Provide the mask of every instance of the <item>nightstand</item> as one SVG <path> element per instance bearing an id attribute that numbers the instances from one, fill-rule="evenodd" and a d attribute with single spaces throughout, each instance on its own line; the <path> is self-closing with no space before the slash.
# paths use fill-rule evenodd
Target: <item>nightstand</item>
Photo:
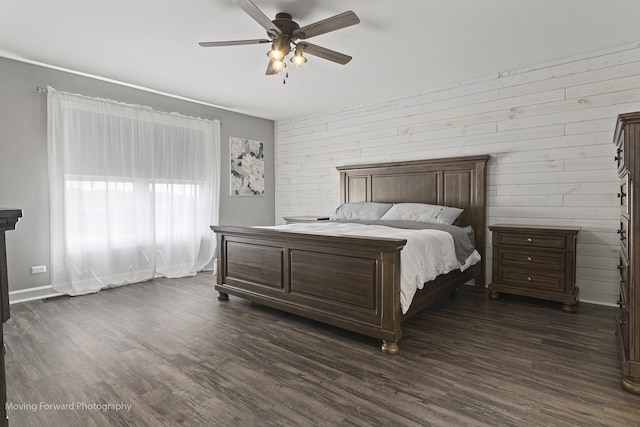
<path id="1" fill-rule="evenodd" d="M 283 217 L 286 223 L 286 224 L 299 223 L 306 223 L 320 221 L 324 221 L 329 220 L 329 216 L 292 216 L 288 217 Z"/>
<path id="2" fill-rule="evenodd" d="M 569 313 L 575 313 L 577 309 L 579 289 L 575 285 L 576 251 L 576 241 L 579 227 L 565 227 L 522 225 L 493 225 L 489 227 L 492 232 L 493 257 L 492 272 L 492 283 L 488 286 L 490 299 L 498 299 L 501 293 L 513 294 L 554 301 L 563 302 L 562 310 Z"/>

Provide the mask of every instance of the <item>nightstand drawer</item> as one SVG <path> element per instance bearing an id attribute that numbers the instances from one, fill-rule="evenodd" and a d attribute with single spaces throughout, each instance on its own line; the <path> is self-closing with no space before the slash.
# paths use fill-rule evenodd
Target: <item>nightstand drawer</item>
<path id="1" fill-rule="evenodd" d="M 565 254 L 561 253 L 542 253 L 525 249 L 521 250 L 509 248 L 508 249 L 498 248 L 498 255 L 500 264 L 506 267 L 510 266 L 529 269 L 537 269 L 548 270 L 564 272 L 566 263 L 565 258 Z"/>
<path id="2" fill-rule="evenodd" d="M 541 234 L 521 233 L 498 233 L 498 245 L 511 245 L 525 247 L 535 247 L 555 249 L 565 249 L 566 245 L 566 240 L 564 236 L 558 236 Z"/>
<path id="3" fill-rule="evenodd" d="M 563 292 L 565 289 L 565 278 L 564 274 L 553 274 L 545 275 L 533 272 L 512 270 L 508 269 L 500 269 L 498 272 L 497 278 L 500 283 L 511 286 L 522 287 L 528 289 L 532 289 Z"/>

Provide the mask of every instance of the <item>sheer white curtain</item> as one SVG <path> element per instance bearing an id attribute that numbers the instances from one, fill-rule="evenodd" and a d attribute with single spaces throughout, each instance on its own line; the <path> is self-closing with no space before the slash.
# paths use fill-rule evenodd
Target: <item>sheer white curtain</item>
<path id="1" fill-rule="evenodd" d="M 209 226 L 218 222 L 220 159 L 220 122 L 154 111 L 150 108 L 61 92 L 49 87 L 47 97 L 48 119 L 48 144 L 50 187 L 52 274 L 53 286 L 56 291 L 74 295 L 96 292 L 103 288 L 137 282 L 159 276 L 182 277 L 195 274 L 211 262 L 216 248 L 216 239 Z"/>

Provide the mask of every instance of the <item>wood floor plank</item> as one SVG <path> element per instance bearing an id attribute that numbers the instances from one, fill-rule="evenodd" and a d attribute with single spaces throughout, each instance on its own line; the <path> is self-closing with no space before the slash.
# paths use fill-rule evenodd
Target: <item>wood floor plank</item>
<path id="1" fill-rule="evenodd" d="M 581 304 L 577 314 L 562 313 L 558 304 L 518 297 L 492 301 L 471 287 L 460 290 L 453 299 L 445 298 L 405 323 L 398 356 L 382 354 L 379 341 L 232 297 L 229 302 L 217 302 L 212 276 L 203 273 L 193 278 L 155 280 L 80 297 L 64 297 L 12 305 L 12 317 L 5 325 L 5 340 L 9 348 L 6 360 L 10 425 L 15 426 L 293 426 L 499 426 L 640 426 L 640 397 L 623 391 L 615 331 L 615 308 Z M 55 409 L 55 404 L 73 404 L 73 410 Z M 117 404 L 131 405 L 131 410 L 115 410 Z"/>

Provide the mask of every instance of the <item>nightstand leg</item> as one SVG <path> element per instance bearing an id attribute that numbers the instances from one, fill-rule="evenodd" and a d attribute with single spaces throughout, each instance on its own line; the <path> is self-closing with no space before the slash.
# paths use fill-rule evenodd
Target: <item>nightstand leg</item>
<path id="1" fill-rule="evenodd" d="M 563 303 L 561 310 L 565 312 L 568 313 L 576 313 L 577 311 L 577 307 L 579 303 L 578 294 L 579 296 L 579 288 L 574 286 L 573 290 L 572 297 L 569 302 L 567 302 Z"/>
<path id="2" fill-rule="evenodd" d="M 497 291 L 493 290 L 489 290 L 488 294 L 488 298 L 494 300 L 496 300 L 500 298 L 500 293 Z"/>
<path id="3" fill-rule="evenodd" d="M 217 299 L 220 301 L 228 301 L 229 299 L 229 298 L 228 294 L 221 292 L 219 292 L 218 295 Z"/>

